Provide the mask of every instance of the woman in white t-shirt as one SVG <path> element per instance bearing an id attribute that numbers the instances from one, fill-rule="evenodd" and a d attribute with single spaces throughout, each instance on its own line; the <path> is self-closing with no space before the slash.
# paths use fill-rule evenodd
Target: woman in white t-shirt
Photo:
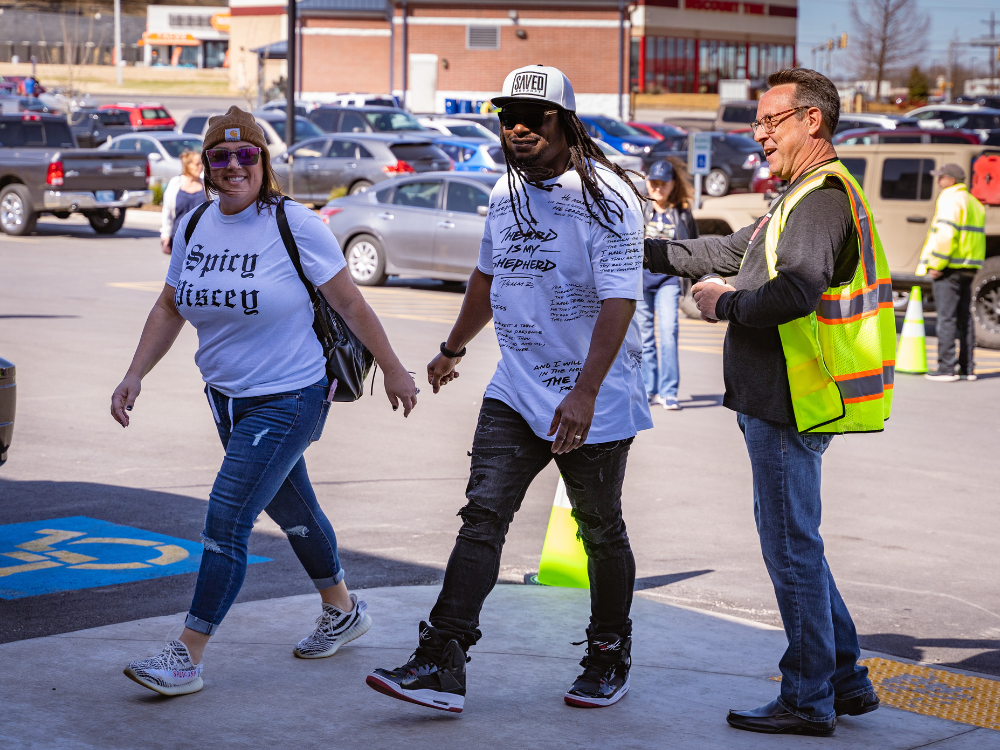
<path id="1" fill-rule="evenodd" d="M 179 222 L 185 215 L 203 202 L 204 188 L 202 173 L 201 154 L 186 148 L 180 155 L 181 174 L 170 179 L 163 193 L 162 218 L 160 235 L 162 252 L 170 255 L 172 238 Z"/>
<path id="2" fill-rule="evenodd" d="M 147 320 L 131 366 L 112 397 L 111 414 L 125 428 L 143 378 L 167 352 L 187 320 L 198 330 L 199 346 L 196 358 L 226 455 L 211 492 L 202 540 L 204 548 L 196 589 L 183 633 L 151 658 L 131 662 L 124 671 L 133 681 L 167 696 L 200 691 L 203 650 L 240 591 L 247 564 L 247 543 L 256 517 L 263 511 L 279 524 L 322 597 L 322 610 L 315 633 L 299 642 L 293 653 L 303 659 L 330 656 L 342 645 L 364 634 L 372 624 L 364 603 L 348 592 L 337 554 L 336 537 L 311 488 L 302 453 L 321 434 L 329 405 L 324 353 L 312 328 L 313 314 L 308 293 L 282 243 L 275 212 L 282 199 L 269 162 L 265 136 L 251 115 L 232 106 L 225 115 L 211 118 L 202 153 L 207 188 L 218 195 L 218 201 L 185 216 L 177 226 L 166 284 Z M 303 272 L 371 351 L 384 373 L 385 389 L 394 411 L 401 401 L 406 417 L 416 404 L 416 385 L 393 351 L 379 321 L 346 273 L 343 254 L 334 237 L 313 212 L 288 200 L 283 209 L 299 250 Z M 197 216 L 197 224 L 186 238 L 187 225 Z"/>

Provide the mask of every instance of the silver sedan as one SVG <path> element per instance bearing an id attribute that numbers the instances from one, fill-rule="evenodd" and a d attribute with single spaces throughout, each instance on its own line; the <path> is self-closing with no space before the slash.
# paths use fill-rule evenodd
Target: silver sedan
<path id="1" fill-rule="evenodd" d="M 476 266 L 492 188 L 501 175 L 481 173 L 430 172 L 408 177 L 389 180 L 362 193 L 334 199 L 322 208 L 320 214 L 344 249 L 350 274 L 357 284 L 367 286 L 381 285 L 391 274 L 465 282 Z"/>

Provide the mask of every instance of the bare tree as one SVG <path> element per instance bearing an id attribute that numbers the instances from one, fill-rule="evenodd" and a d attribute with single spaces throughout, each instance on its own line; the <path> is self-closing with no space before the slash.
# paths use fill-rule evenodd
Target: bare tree
<path id="1" fill-rule="evenodd" d="M 930 24 L 930 18 L 919 11 L 916 0 L 859 0 L 851 0 L 850 10 L 859 49 L 857 59 L 861 74 L 876 81 L 876 99 L 880 94 L 881 83 L 887 75 L 915 59 L 925 47 L 924 43 Z"/>

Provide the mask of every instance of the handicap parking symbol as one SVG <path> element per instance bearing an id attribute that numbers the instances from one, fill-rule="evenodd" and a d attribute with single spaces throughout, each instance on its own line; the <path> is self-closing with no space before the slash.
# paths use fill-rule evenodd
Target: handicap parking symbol
<path id="1" fill-rule="evenodd" d="M 105 586 L 198 571 L 204 547 L 200 543 L 82 516 L 0 526 L 0 599 L 16 599 L 61 591 Z M 249 556 L 248 563 L 266 562 L 269 558 Z"/>
<path id="2" fill-rule="evenodd" d="M 697 169 L 705 169 L 707 165 L 707 159 L 706 155 L 702 154 L 698 154 L 696 158 L 697 160 Z"/>

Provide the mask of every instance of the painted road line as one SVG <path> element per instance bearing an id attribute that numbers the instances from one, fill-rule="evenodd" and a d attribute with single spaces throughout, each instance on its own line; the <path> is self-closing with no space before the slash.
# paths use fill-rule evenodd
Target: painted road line
<path id="1" fill-rule="evenodd" d="M 0 526 L 0 599 L 15 599 L 62 591 L 106 586 L 198 571 L 203 551 L 201 543 L 80 516 Z M 269 558 L 249 556 L 248 563 L 266 562 Z"/>

